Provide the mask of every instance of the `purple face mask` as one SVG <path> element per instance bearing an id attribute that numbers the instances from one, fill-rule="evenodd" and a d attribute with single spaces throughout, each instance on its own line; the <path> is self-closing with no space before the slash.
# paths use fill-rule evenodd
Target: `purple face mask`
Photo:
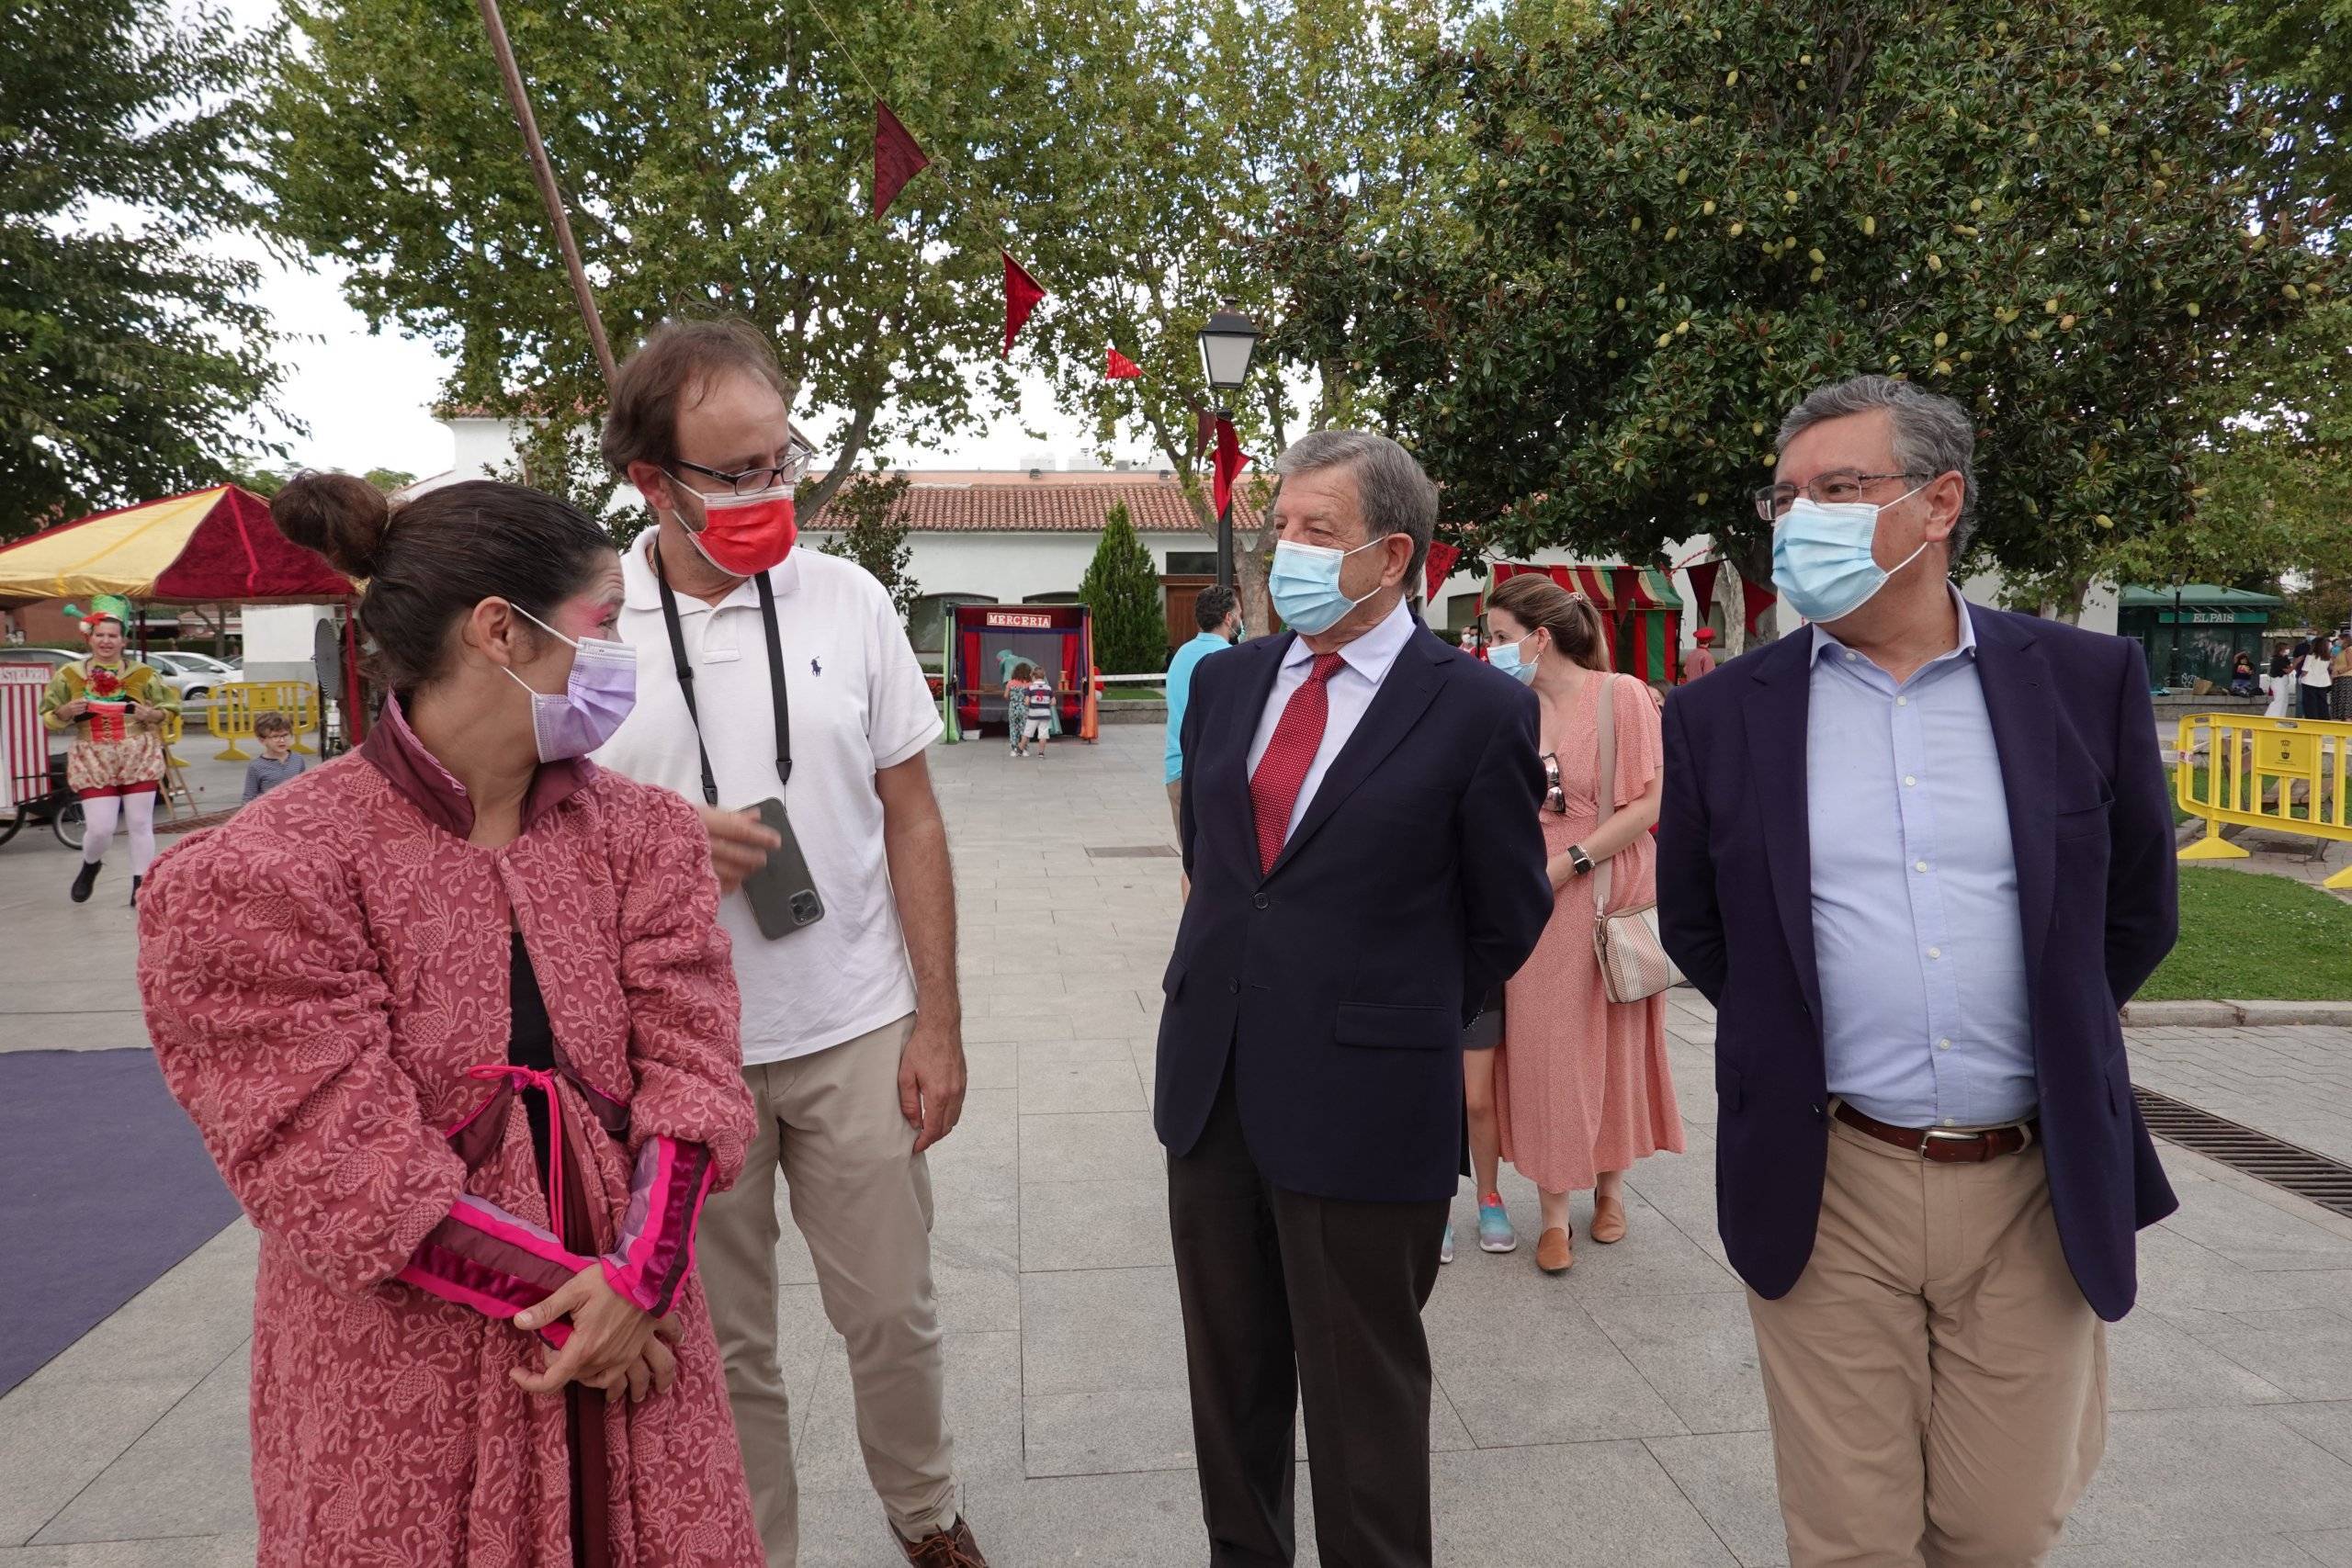
<path id="1" fill-rule="evenodd" d="M 609 740 L 631 712 L 636 697 L 636 649 L 624 643 L 604 640 L 574 641 L 515 605 L 521 615 L 574 649 L 577 654 L 563 694 L 538 694 L 510 669 L 505 671 L 531 694 L 534 734 L 539 761 L 548 762 L 585 756 Z"/>

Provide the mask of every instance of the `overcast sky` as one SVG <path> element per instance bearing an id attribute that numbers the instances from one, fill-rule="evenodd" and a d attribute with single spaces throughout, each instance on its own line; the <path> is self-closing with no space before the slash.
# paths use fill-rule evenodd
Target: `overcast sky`
<path id="1" fill-rule="evenodd" d="M 266 433 L 289 444 L 296 463 L 357 471 L 384 467 L 424 476 L 445 470 L 452 461 L 450 434 L 429 412 L 447 367 L 430 345 L 390 333 L 375 336 L 339 292 L 338 268 L 325 263 L 286 267 L 249 243 L 235 249 L 262 262 L 266 275 L 259 295 L 289 338 L 277 355 L 286 368 L 282 402 L 309 426 L 306 435 L 274 427 Z M 1042 378 L 1026 377 L 1022 414 L 967 434 L 937 452 L 888 454 L 899 464 L 934 468 L 1015 468 L 1040 449 L 1066 458 L 1081 453 L 1086 440 L 1081 426 L 1059 414 Z M 277 15 L 277 0 L 224 0 L 230 14 L 249 26 L 266 25 Z M 1024 434 L 1023 425 L 1047 433 L 1042 444 Z M 821 437 L 831 421 L 811 427 Z"/>

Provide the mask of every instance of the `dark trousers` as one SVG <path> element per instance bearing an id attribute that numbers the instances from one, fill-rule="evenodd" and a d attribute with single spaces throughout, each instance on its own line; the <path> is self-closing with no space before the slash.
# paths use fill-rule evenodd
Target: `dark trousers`
<path id="1" fill-rule="evenodd" d="M 1433 1559 L 1428 1426 L 1432 1373 L 1420 1313 L 1435 1283 L 1447 1202 L 1386 1203 L 1321 1199 L 1275 1188 L 1261 1176 L 1244 1139 L 1229 1071 L 1198 1145 L 1169 1162 L 1170 1218 L 1186 1348 L 1194 1438 L 1213 1568 L 1288 1564 L 1294 1560 L 1294 1420 L 1303 1394 L 1318 1552 L 1327 1568 L 1427 1568 Z"/>
<path id="2" fill-rule="evenodd" d="M 2301 705 L 2301 717 L 2323 720 L 2329 716 L 2331 688 L 2304 683 L 2300 686 Z"/>

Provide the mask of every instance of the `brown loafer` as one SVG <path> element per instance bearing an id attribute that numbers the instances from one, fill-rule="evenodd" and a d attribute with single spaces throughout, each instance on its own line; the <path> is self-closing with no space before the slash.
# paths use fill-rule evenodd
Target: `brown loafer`
<path id="1" fill-rule="evenodd" d="M 1541 1270 L 1548 1274 L 1558 1275 L 1568 1271 L 1573 1263 L 1572 1231 L 1554 1226 L 1542 1232 L 1536 1248 L 1536 1260 Z"/>
<path id="2" fill-rule="evenodd" d="M 1595 1199 L 1593 1218 L 1589 1228 L 1589 1237 L 1598 1244 L 1611 1244 L 1622 1240 L 1628 1232 L 1623 1201 L 1615 1197 L 1600 1196 Z"/>
<path id="3" fill-rule="evenodd" d="M 933 1533 L 918 1541 L 909 1542 L 893 1529 L 891 1532 L 912 1568 L 989 1568 L 967 1520 L 959 1517 L 949 1529 Z"/>

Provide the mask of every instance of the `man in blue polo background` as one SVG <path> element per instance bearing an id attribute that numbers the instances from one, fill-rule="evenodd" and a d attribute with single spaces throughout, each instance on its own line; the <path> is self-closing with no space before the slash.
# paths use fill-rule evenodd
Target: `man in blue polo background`
<path id="1" fill-rule="evenodd" d="M 1166 676 L 1167 717 L 1164 777 L 1172 814 L 1180 829 L 1183 763 L 1181 737 L 1193 674 L 1202 659 L 1229 646 L 1238 637 L 1241 623 L 1237 597 L 1230 588 L 1213 586 L 1202 590 L 1193 606 L 1198 634 L 1172 655 Z"/>

